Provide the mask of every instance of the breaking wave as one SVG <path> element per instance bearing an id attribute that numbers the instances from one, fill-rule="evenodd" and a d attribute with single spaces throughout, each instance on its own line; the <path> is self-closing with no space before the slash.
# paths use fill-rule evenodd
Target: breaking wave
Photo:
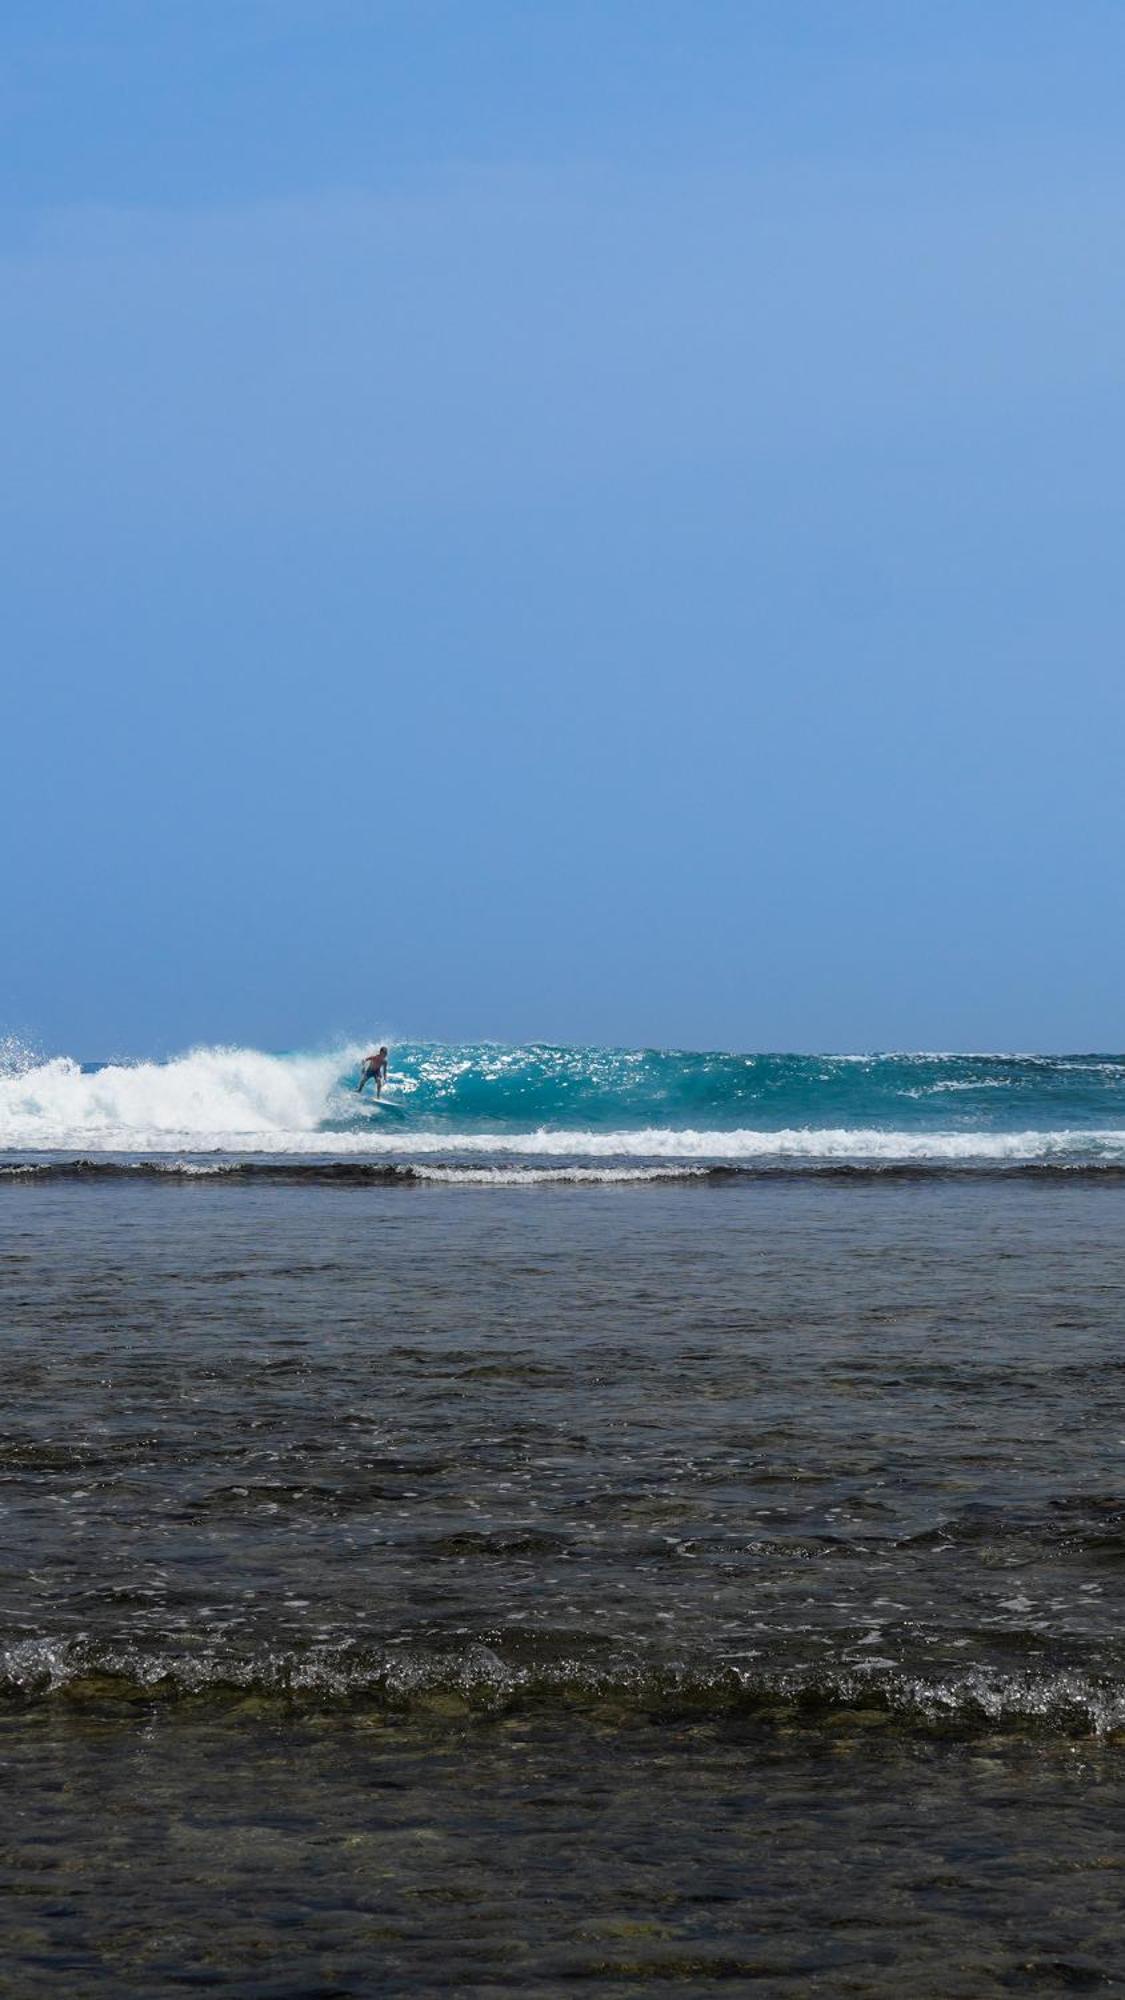
<path id="1" fill-rule="evenodd" d="M 925 1673 L 881 1663 L 865 1670 L 829 1659 L 814 1666 L 745 1666 L 688 1659 L 661 1660 L 634 1649 L 598 1658 L 563 1652 L 515 1660 L 487 1642 L 471 1642 L 458 1651 L 331 1644 L 302 1649 L 266 1648 L 244 1655 L 217 1649 L 186 1653 L 130 1643 L 41 1636 L 0 1644 L 0 1697 L 6 1701 L 231 1700 L 253 1697 L 317 1708 L 348 1702 L 400 1713 L 451 1717 L 562 1703 L 568 1710 L 610 1703 L 624 1718 L 692 1710 L 712 1715 L 756 1715 L 765 1720 L 882 1716 L 912 1729 L 948 1733 L 1117 1737 L 1125 1728 L 1125 1685 L 1074 1668 L 1020 1673 L 971 1664 L 963 1672 Z"/>
<path id="2" fill-rule="evenodd" d="M 194 1049 L 164 1062 L 83 1064 L 70 1057 L 41 1058 L 9 1042 L 0 1045 L 0 1151 L 21 1156 L 51 1154 L 313 1159 L 492 1164 L 488 1177 L 539 1160 L 543 1179 L 651 1179 L 660 1165 L 807 1167 L 811 1165 L 970 1167 L 1125 1165 L 1125 1062 L 1114 1056 L 1053 1057 L 957 1055 L 802 1056 L 479 1045 L 408 1044 L 393 1048 L 390 1089 L 381 1104 L 356 1093 L 364 1043 L 288 1055 L 225 1047 Z"/>

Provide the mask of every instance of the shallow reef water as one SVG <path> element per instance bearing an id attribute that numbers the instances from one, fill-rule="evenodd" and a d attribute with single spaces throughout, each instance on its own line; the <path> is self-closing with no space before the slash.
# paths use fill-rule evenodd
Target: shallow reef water
<path id="1" fill-rule="evenodd" d="M 1125 1648 L 1121 1622 L 1125 1519 L 1125 1241 L 1113 1175 L 764 1173 L 588 1182 L 294 1171 L 161 1172 L 55 1161 L 0 1184 L 0 1768 L 0 1990 L 15 1994 L 168 1995 L 193 1988 L 267 1997 L 388 1993 L 750 1992 L 943 1996 L 1111 1990 L 1125 1981 Z"/>

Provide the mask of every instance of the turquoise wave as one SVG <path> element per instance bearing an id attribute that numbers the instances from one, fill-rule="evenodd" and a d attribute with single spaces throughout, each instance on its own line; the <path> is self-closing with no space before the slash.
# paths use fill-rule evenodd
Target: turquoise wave
<path id="1" fill-rule="evenodd" d="M 1094 1129 L 1125 1123 L 1125 1056 L 1104 1054 L 1054 1056 L 937 1054 L 805 1055 L 611 1049 L 596 1047 L 407 1044 L 392 1048 L 390 1084 L 378 1116 L 439 1128 L 514 1132 L 543 1127 L 573 1131 L 710 1130 L 821 1128 L 947 1132 Z M 360 1100 L 349 1111 L 345 1100 L 329 1123 L 333 1130 L 361 1126 L 372 1117 L 372 1104 Z M 354 1089 L 359 1070 L 350 1068 L 339 1078 L 343 1089 Z"/>

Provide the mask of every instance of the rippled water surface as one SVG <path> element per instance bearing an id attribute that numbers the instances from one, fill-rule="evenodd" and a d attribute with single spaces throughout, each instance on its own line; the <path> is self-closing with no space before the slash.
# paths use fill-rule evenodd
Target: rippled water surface
<path id="1" fill-rule="evenodd" d="M 265 1995 L 411 1990 L 708 1990 L 717 1979 L 784 1993 L 1057 1991 L 1123 1981 L 1125 1378 L 1122 1193 L 1115 1177 L 784 1177 L 478 1186 L 290 1172 L 265 1176 L 13 1175 L 0 1188 L 3 1407 L 0 1413 L 0 1753 L 17 1807 L 0 1842 L 0 1942 L 17 1991 L 173 1993 L 186 1981 Z"/>

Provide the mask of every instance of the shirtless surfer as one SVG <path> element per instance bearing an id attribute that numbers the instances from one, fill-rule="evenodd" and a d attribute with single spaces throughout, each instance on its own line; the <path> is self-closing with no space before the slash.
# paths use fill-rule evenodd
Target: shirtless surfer
<path id="1" fill-rule="evenodd" d="M 368 1055 L 364 1060 L 357 1090 L 362 1093 L 368 1080 L 375 1080 L 377 1098 L 381 1097 L 383 1085 L 386 1079 L 388 1063 L 388 1051 L 386 1045 L 381 1045 L 378 1051 Z"/>

